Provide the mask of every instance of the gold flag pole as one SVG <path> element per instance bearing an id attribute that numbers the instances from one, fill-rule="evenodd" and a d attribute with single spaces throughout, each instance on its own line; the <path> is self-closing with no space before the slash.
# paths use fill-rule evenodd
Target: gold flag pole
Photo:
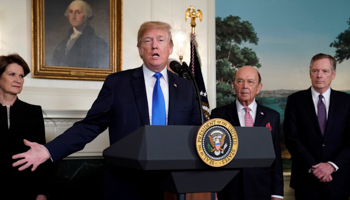
<path id="1" fill-rule="evenodd" d="M 189 6 L 191 7 L 187 9 L 185 13 L 185 20 L 186 22 L 188 18 L 191 17 L 191 33 L 194 34 L 195 32 L 195 25 L 196 27 L 195 19 L 198 18 L 199 18 L 200 21 L 202 21 L 202 11 L 198 9 L 197 8 L 197 13 L 194 6 Z"/>

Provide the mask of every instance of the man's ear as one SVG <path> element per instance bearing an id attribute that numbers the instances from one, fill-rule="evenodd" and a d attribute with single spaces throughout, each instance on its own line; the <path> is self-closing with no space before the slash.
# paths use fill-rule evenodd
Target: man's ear
<path id="1" fill-rule="evenodd" d="M 143 51 L 142 48 L 138 47 L 139 55 L 142 60 Z"/>
<path id="2" fill-rule="evenodd" d="M 257 94 L 261 91 L 262 87 L 262 83 L 259 83 L 258 87 Z"/>
<path id="3" fill-rule="evenodd" d="M 170 44 L 169 47 L 169 57 L 173 52 L 173 45 Z"/>

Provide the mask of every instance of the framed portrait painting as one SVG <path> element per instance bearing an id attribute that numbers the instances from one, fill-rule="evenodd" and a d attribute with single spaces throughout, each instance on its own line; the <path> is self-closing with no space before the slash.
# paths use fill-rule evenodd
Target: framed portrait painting
<path id="1" fill-rule="evenodd" d="M 40 78 L 67 79 L 84 80 L 104 80 L 107 75 L 121 70 L 122 12 L 122 0 L 32 0 L 32 22 L 33 34 L 32 38 L 33 44 L 33 78 Z"/>

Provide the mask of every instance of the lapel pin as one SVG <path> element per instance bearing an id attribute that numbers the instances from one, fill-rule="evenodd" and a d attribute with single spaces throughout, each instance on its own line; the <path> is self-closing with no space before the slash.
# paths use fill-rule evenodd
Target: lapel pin
<path id="1" fill-rule="evenodd" d="M 174 83 L 174 87 L 177 87 L 177 85 L 178 84 Z"/>
<path id="2" fill-rule="evenodd" d="M 272 128 L 269 122 L 266 124 L 266 127 L 270 128 L 270 131 L 272 131 Z"/>
<path id="3" fill-rule="evenodd" d="M 262 112 L 259 114 L 264 115 L 264 113 Z"/>

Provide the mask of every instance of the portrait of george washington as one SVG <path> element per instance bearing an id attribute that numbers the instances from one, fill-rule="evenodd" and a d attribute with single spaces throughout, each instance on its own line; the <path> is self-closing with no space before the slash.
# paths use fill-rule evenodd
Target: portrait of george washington
<path id="1" fill-rule="evenodd" d="M 58 1 L 54 0 L 45 0 L 45 62 L 46 66 L 51 66 L 74 67 L 85 68 L 110 69 L 109 33 L 110 31 L 109 18 L 109 0 L 62 0 Z"/>

